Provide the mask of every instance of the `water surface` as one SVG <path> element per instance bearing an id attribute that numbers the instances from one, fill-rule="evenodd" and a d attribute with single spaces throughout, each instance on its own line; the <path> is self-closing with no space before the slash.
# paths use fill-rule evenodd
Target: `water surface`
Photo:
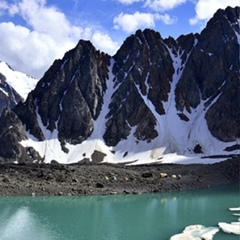
<path id="1" fill-rule="evenodd" d="M 232 215 L 228 208 L 239 206 L 239 185 L 231 185 L 222 187 L 177 193 L 117 196 L 91 196 L 69 197 L 0 197 L 0 240 L 167 240 L 173 235 L 181 232 L 186 226 L 194 224 L 201 224 L 207 226 L 217 226 L 217 222 L 230 222 L 237 221 L 237 217 Z M 238 240 L 239 236 L 229 234 L 219 233 L 215 235 L 214 240 Z"/>

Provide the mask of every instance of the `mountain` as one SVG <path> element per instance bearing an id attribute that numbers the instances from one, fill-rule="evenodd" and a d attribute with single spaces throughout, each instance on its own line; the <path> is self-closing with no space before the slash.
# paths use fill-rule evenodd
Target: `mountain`
<path id="1" fill-rule="evenodd" d="M 0 61 L 0 113 L 1 113 L 4 107 L 9 107 L 11 108 L 15 106 L 18 102 L 23 101 L 26 99 L 27 95 L 30 91 L 34 89 L 37 83 L 37 80 L 33 78 L 26 75 L 26 74 L 16 71 L 13 70 L 7 63 L 3 62 Z"/>
<path id="2" fill-rule="evenodd" d="M 54 160 L 63 163 L 69 163 L 81 161 L 95 161 L 148 163 L 161 161 L 168 162 L 170 156 L 179 159 L 181 163 L 197 160 L 196 155 L 203 157 L 210 155 L 218 155 L 239 154 L 240 123 L 240 108 L 239 55 L 240 35 L 238 22 L 240 7 L 232 8 L 228 7 L 224 10 L 218 10 L 202 32 L 198 34 L 183 35 L 176 39 L 171 38 L 163 39 L 159 33 L 149 29 L 143 31 L 139 30 L 133 35 L 127 38 L 116 54 L 112 57 L 95 49 L 89 41 L 80 40 L 76 47 L 65 54 L 62 60 L 56 60 L 43 77 L 37 84 L 35 89 L 29 93 L 25 102 L 20 102 L 13 110 L 5 109 L 0 117 L 0 157 L 5 161 L 41 161 L 50 162 Z"/>

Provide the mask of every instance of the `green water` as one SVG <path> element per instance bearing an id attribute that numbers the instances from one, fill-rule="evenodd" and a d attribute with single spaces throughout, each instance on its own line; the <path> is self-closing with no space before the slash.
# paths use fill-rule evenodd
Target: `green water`
<path id="1" fill-rule="evenodd" d="M 0 240 L 167 240 L 173 235 L 181 232 L 186 226 L 194 224 L 201 224 L 207 226 L 217 226 L 218 221 L 227 222 L 237 221 L 238 217 L 232 215 L 228 207 L 240 207 L 239 188 L 238 184 L 224 187 L 178 193 L 164 194 L 135 195 L 131 196 L 93 196 L 71 197 L 0 197 Z M 239 236 L 229 234 L 219 233 L 215 235 L 214 240 L 238 240 Z"/>

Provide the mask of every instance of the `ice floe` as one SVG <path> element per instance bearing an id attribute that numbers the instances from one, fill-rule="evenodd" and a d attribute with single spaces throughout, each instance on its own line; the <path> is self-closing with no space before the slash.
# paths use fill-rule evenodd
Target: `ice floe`
<path id="1" fill-rule="evenodd" d="M 227 233 L 232 233 L 238 235 L 240 235 L 240 222 L 233 223 L 229 223 L 219 222 L 218 224 L 219 226 L 222 230 L 223 231 Z"/>
<path id="2" fill-rule="evenodd" d="M 240 219 L 238 219 L 238 222 L 224 223 L 226 222 L 219 222 L 218 225 L 222 230 L 223 231 L 227 233 L 231 233 L 233 234 L 240 235 Z M 229 210 L 233 212 L 238 211 L 240 211 L 240 207 L 236 207 L 238 208 L 229 208 Z M 233 213 L 234 216 L 239 216 L 239 213 Z"/>
<path id="3" fill-rule="evenodd" d="M 230 211 L 240 211 L 240 207 L 236 207 L 238 208 L 229 208 Z"/>
<path id="4" fill-rule="evenodd" d="M 179 234 L 177 234 L 171 237 L 170 240 L 212 240 L 215 234 L 221 230 L 222 232 L 233 234 L 240 235 L 240 219 L 238 219 L 238 222 L 224 223 L 226 222 L 219 222 L 218 225 L 220 227 L 206 227 L 202 225 L 191 225 L 185 228 L 183 232 Z M 238 211 L 240 211 L 240 207 L 236 208 L 229 208 L 229 210 L 233 212 Z M 238 213 L 233 213 L 233 215 L 238 216 Z"/>
<path id="5" fill-rule="evenodd" d="M 190 225 L 184 229 L 183 233 L 175 235 L 169 239 L 172 240 L 208 240 L 212 240 L 214 235 L 219 231 L 219 228 L 215 227 L 206 227 L 202 225 Z"/>

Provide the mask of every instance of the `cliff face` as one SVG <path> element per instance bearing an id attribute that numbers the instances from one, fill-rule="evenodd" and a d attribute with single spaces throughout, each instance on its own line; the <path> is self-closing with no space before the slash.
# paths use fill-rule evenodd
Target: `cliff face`
<path id="1" fill-rule="evenodd" d="M 2 74 L 0 72 L 0 114 L 1 114 L 4 108 L 7 107 L 11 108 L 15 106 L 18 102 L 22 100 L 21 96 L 6 82 L 6 77 Z"/>
<path id="2" fill-rule="evenodd" d="M 105 54 L 96 51 L 90 42 L 80 41 L 76 48 L 68 52 L 62 60 L 56 60 L 44 76 L 38 83 L 34 91 L 30 93 L 25 103 L 21 104 L 14 110 L 22 121 L 26 124 L 26 128 L 33 135 L 42 141 L 46 139 L 41 129 L 41 125 L 52 133 L 56 129 L 61 143 L 67 142 L 73 144 L 79 144 L 92 134 L 94 120 L 98 117 L 103 104 L 103 96 L 106 89 L 106 80 L 108 76 L 108 67 L 110 57 Z M 38 123 L 41 119 L 41 124 Z"/>
<path id="3" fill-rule="evenodd" d="M 8 150 L 0 150 L 0 156 L 5 159 L 17 160 L 21 159 L 50 161 L 54 159 L 63 163 L 95 159 L 115 162 L 128 161 L 158 160 L 167 153 L 176 153 L 184 155 L 200 153 L 207 155 L 214 154 L 223 154 L 226 148 L 234 154 L 239 150 L 240 126 L 240 111 L 239 52 L 240 36 L 238 23 L 239 13 L 239 7 L 218 11 L 208 23 L 205 29 L 199 34 L 191 34 L 174 39 L 163 39 L 159 33 L 148 29 L 142 31 L 138 30 L 135 34 L 127 38 L 116 54 L 112 57 L 97 51 L 91 43 L 81 40 L 74 49 L 66 53 L 62 60 L 56 60 L 40 81 L 24 103 L 19 103 L 12 111 L 2 114 L 0 121 L 0 132 L 5 132 L 7 135 L 0 135 L 0 142 L 8 142 Z M 13 122 L 14 134 L 11 129 L 5 122 Z M 13 146 L 19 154 L 14 155 L 12 151 Z M 6 136 L 11 137 L 12 141 L 7 141 Z"/>
<path id="4" fill-rule="evenodd" d="M 238 125 L 240 121 L 239 105 L 240 101 L 239 68 L 239 28 L 238 24 L 239 12 L 239 8 L 232 9 L 228 7 L 225 11 L 219 10 L 209 22 L 198 38 L 195 39 L 196 43 L 190 54 L 181 78 L 176 89 L 176 99 L 177 107 L 181 112 L 185 108 L 190 114 L 192 109 L 196 109 L 204 100 L 204 107 L 206 110 L 206 118 L 209 130 L 215 137 L 222 141 L 233 141 L 240 136 Z"/>

